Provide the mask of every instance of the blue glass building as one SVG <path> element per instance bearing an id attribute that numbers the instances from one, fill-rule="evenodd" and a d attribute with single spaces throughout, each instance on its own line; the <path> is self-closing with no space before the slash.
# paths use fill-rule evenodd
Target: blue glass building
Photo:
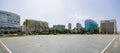
<path id="1" fill-rule="evenodd" d="M 92 34 L 90 33 L 97 33 L 99 31 L 97 30 L 98 31 L 94 30 L 98 28 L 98 24 L 93 20 L 89 19 L 85 21 L 85 32 Z"/>
<path id="2" fill-rule="evenodd" d="M 0 31 L 12 31 L 21 30 L 20 21 L 20 16 L 14 13 L 3 11 L 0 10 Z"/>
<path id="3" fill-rule="evenodd" d="M 59 31 L 65 30 L 65 25 L 53 25 L 53 28 Z"/>
<path id="4" fill-rule="evenodd" d="M 98 28 L 98 24 L 93 20 L 89 19 L 85 21 L 85 27 L 86 29 L 93 28 Z"/>

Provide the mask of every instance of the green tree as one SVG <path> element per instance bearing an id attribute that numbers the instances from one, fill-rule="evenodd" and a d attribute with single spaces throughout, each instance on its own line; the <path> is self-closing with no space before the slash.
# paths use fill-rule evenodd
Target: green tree
<path id="1" fill-rule="evenodd" d="M 27 28 L 30 23 L 30 22 L 27 18 L 23 24 L 27 27 L 24 28 L 26 28 L 26 32 L 28 32 L 28 29 Z"/>
<path id="2" fill-rule="evenodd" d="M 99 28 L 95 28 L 94 31 L 95 34 L 98 34 L 99 32 Z"/>
<path id="3" fill-rule="evenodd" d="M 80 30 L 80 34 L 84 34 L 84 30 L 86 29 L 82 28 Z"/>
<path id="4" fill-rule="evenodd" d="M 9 31 L 10 34 L 14 34 L 14 31 Z"/>

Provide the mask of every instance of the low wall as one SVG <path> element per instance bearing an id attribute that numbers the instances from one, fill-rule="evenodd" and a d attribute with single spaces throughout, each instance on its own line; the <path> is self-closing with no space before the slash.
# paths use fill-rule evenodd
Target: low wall
<path id="1" fill-rule="evenodd" d="M 0 48 L 2 49 L 3 53 L 12 53 L 5 45 L 0 39 Z"/>

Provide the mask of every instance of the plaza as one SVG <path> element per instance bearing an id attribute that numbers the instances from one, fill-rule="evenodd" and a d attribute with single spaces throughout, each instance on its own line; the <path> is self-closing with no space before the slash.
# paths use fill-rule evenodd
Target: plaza
<path id="1" fill-rule="evenodd" d="M 119 49 L 118 45 L 119 47 L 118 41 L 117 44 L 115 44 L 117 39 L 116 37 L 119 37 L 116 35 L 39 35 L 35 36 L 26 36 L 22 37 L 6 38 L 0 38 L 0 39 L 12 53 L 103 53 L 101 52 L 106 53 L 107 50 L 107 53 L 114 52 L 112 53 L 119 52 L 118 47 Z M 117 46 L 117 50 L 116 48 Z M 3 51 L 1 50 L 0 50 L 0 51 Z M 0 48 L 1 49 L 3 48 Z"/>

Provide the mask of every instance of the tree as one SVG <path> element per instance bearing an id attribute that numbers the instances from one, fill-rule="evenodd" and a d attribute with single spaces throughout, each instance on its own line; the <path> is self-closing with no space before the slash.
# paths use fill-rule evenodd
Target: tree
<path id="1" fill-rule="evenodd" d="M 35 29 L 35 34 L 37 30 L 37 24 L 34 25 Z"/>
<path id="2" fill-rule="evenodd" d="M 40 28 L 41 28 L 40 24 L 37 25 L 38 29 L 38 32 L 40 32 Z"/>
<path id="3" fill-rule="evenodd" d="M 9 32 L 8 31 L 4 31 L 4 34 L 8 34 Z"/>
<path id="4" fill-rule="evenodd" d="M 24 28 L 26 28 L 26 32 L 28 32 L 28 29 L 27 28 L 30 23 L 30 22 L 27 18 L 23 24 L 27 27 Z"/>
<path id="5" fill-rule="evenodd" d="M 99 32 L 99 28 L 95 28 L 94 31 L 95 34 L 98 34 Z"/>
<path id="6" fill-rule="evenodd" d="M 84 30 L 86 29 L 82 28 L 80 30 L 80 34 L 84 34 Z"/>
<path id="7" fill-rule="evenodd" d="M 9 31 L 10 34 L 14 34 L 14 32 L 13 31 Z"/>
<path id="8" fill-rule="evenodd" d="M 36 24 L 34 26 L 35 28 L 35 32 L 38 32 L 36 33 L 40 32 L 40 28 L 41 28 L 40 24 Z"/>

